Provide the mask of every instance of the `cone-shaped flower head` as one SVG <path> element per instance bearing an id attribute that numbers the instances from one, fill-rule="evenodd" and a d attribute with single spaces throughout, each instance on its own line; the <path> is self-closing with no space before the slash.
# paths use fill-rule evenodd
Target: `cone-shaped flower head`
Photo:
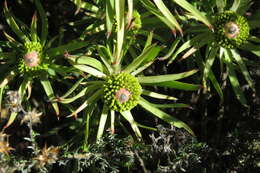
<path id="1" fill-rule="evenodd" d="M 249 26 L 247 20 L 243 17 L 232 11 L 226 11 L 216 16 L 215 25 L 214 23 L 215 31 L 215 38 L 217 43 L 221 46 L 227 48 L 233 48 L 238 47 L 241 45 L 248 39 L 249 35 Z"/>
<path id="2" fill-rule="evenodd" d="M 20 59 L 18 67 L 18 71 L 23 74 L 24 73 L 29 72 L 35 72 L 46 68 L 44 64 L 41 63 L 42 59 L 42 47 L 40 43 L 38 42 L 26 42 L 24 45 L 24 50 L 21 58 Z M 32 73 L 33 76 L 34 73 Z M 27 73 L 29 74 L 31 73 Z"/>
<path id="3" fill-rule="evenodd" d="M 104 87 L 104 103 L 108 105 L 110 109 L 120 112 L 132 109 L 134 107 L 137 105 L 142 91 L 142 89 L 137 79 L 133 76 L 127 73 L 122 72 L 122 73 L 112 75 L 108 77 L 107 78 L 103 87 Z"/>

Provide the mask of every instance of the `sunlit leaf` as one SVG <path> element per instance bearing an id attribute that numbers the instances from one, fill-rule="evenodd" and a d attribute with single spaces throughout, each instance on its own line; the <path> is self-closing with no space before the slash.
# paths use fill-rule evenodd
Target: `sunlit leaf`
<path id="1" fill-rule="evenodd" d="M 87 46 L 89 43 L 90 42 L 75 41 L 71 41 L 71 42 L 65 45 L 60 46 L 55 48 L 48 49 L 46 52 L 50 57 L 59 56 L 57 55 L 62 55 L 67 52 L 82 48 L 83 47 Z"/>
<path id="2" fill-rule="evenodd" d="M 153 0 L 156 5 L 164 16 L 167 18 L 170 23 L 172 23 L 172 26 L 175 26 L 180 33 L 182 34 L 183 31 L 182 30 L 179 24 L 176 19 L 165 5 L 162 0 Z"/>
<path id="3" fill-rule="evenodd" d="M 103 106 L 103 108 L 100 118 L 98 130 L 97 135 L 97 140 L 98 140 L 102 137 L 105 127 L 105 126 L 107 119 L 109 110 L 107 106 L 106 105 L 105 103 Z"/>
<path id="4" fill-rule="evenodd" d="M 139 102 L 140 105 L 146 110 L 159 118 L 168 123 L 174 126 L 179 128 L 183 128 L 189 132 L 190 134 L 195 135 L 194 133 L 187 124 L 182 121 L 181 121 L 178 119 L 164 112 L 150 104 L 149 102 L 142 98 L 141 99 Z"/>
<path id="5" fill-rule="evenodd" d="M 155 76 L 141 76 L 137 77 L 140 83 L 157 83 L 171 81 L 182 79 L 190 76 L 196 73 L 198 70 L 194 69 L 196 70 L 191 70 L 189 71 L 176 74 L 170 74 Z"/>
<path id="6" fill-rule="evenodd" d="M 144 85 L 158 86 L 163 87 L 173 88 L 176 89 L 188 91 L 193 91 L 197 90 L 201 88 L 201 85 L 195 84 L 191 84 L 183 82 L 177 81 L 165 81 L 167 82 L 151 83 L 145 83 Z"/>
<path id="7" fill-rule="evenodd" d="M 183 8 L 190 12 L 193 16 L 194 15 L 197 19 L 198 20 L 202 22 L 206 25 L 211 29 L 213 28 L 211 24 L 205 15 L 204 15 L 198 10 L 188 2 L 185 0 L 173 0 L 173 2 L 177 3 L 179 5 Z"/>
<path id="8" fill-rule="evenodd" d="M 45 12 L 41 4 L 40 0 L 35 0 L 35 4 L 40 16 L 41 20 L 41 41 L 42 45 L 45 45 L 47 39 L 48 31 L 48 20 Z"/>
<path id="9" fill-rule="evenodd" d="M 45 92 L 49 99 L 50 100 L 52 100 L 54 97 L 54 92 L 49 80 L 44 78 L 40 80 Z M 51 103 L 55 111 L 57 116 L 59 116 L 60 113 L 59 110 L 58 104 L 55 102 L 53 102 Z"/>
<path id="10" fill-rule="evenodd" d="M 241 71 L 249 85 L 253 90 L 255 90 L 254 86 L 254 82 L 253 82 L 252 78 L 251 78 L 246 66 L 241 57 L 235 50 L 230 50 L 229 55 L 233 55 L 234 58 L 238 64 L 241 70 Z"/>
<path id="11" fill-rule="evenodd" d="M 142 54 L 137 57 L 133 62 L 126 67 L 123 71 L 127 73 L 131 73 L 133 71 L 137 68 L 138 68 L 141 63 L 148 59 L 152 59 L 157 56 L 160 50 L 160 47 L 155 45 L 156 44 L 152 45 L 145 49 Z"/>
<path id="12" fill-rule="evenodd" d="M 19 38 L 19 40 L 20 38 L 23 43 L 24 41 L 24 43 L 29 41 L 29 40 L 26 36 L 21 30 L 14 19 L 9 11 L 8 7 L 7 6 L 7 1 L 4 2 L 4 7 L 3 9 L 6 20 L 8 24 L 12 30 Z"/>
<path id="13" fill-rule="evenodd" d="M 106 76 L 106 74 L 102 73 L 104 72 L 99 71 L 96 69 L 86 65 L 73 65 L 74 67 L 80 70 L 90 74 L 98 78 L 105 78 Z"/>
<path id="14" fill-rule="evenodd" d="M 7 123 L 4 127 L 4 128 L 8 128 L 14 121 L 16 118 L 18 114 L 17 112 L 12 112 L 9 119 Z"/>
<path id="15" fill-rule="evenodd" d="M 240 102 L 243 105 L 247 107 L 247 101 L 243 92 L 240 86 L 237 76 L 235 72 L 234 67 L 232 63 L 232 60 L 231 60 L 229 55 L 227 51 L 223 52 L 225 53 L 225 62 L 227 66 L 228 70 L 228 76 L 233 89 L 235 94 L 237 98 Z"/>
<path id="16" fill-rule="evenodd" d="M 139 140 L 142 139 L 142 136 L 137 124 L 134 119 L 130 111 L 123 111 L 125 112 L 120 112 L 123 116 L 130 124 L 132 128 L 135 133 L 135 134 L 138 138 Z"/>
<path id="17" fill-rule="evenodd" d="M 175 100 L 179 100 L 177 98 L 167 95 L 154 92 L 146 90 L 143 89 L 142 91 L 142 95 L 144 95 L 155 98 L 160 99 Z"/>

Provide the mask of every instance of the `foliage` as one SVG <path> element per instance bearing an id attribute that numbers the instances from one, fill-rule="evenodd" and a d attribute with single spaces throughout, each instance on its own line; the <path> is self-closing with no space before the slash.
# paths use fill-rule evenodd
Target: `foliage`
<path id="1" fill-rule="evenodd" d="M 99 0 L 86 1 L 80 0 L 43 1 L 39 0 L 9 1 L 1 1 L 0 32 L 0 172 L 27 173 L 38 172 L 42 173 L 53 172 L 75 173 L 88 172 L 142 172 L 147 173 L 158 172 L 190 172 L 194 173 L 221 172 L 255 172 L 259 167 L 259 136 L 258 127 L 260 106 L 259 87 L 259 26 L 259 2 L 252 0 L 188 0 L 109 0 L 105 1 Z"/>

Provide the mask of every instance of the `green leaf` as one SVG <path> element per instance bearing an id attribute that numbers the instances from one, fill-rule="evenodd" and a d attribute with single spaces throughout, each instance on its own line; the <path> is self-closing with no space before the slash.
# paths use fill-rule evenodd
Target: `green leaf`
<path id="1" fill-rule="evenodd" d="M 5 1 L 4 4 L 4 9 L 3 9 L 6 20 L 8 24 L 12 30 L 18 37 L 23 43 L 28 42 L 29 42 L 29 40 L 26 36 L 21 30 L 12 16 L 8 9 L 7 5 L 7 1 Z"/>
<path id="2" fill-rule="evenodd" d="M 35 13 L 32 18 L 31 26 L 30 29 L 31 33 L 31 37 L 32 41 L 37 42 L 38 41 L 37 30 L 37 16 Z"/>
<path id="3" fill-rule="evenodd" d="M 205 15 L 204 15 L 198 10 L 194 7 L 188 2 L 185 0 L 173 0 L 173 2 L 177 3 L 179 5 L 183 8 L 190 12 L 195 18 L 196 16 L 196 19 L 200 21 L 206 25 L 211 29 L 213 28 L 213 27 L 210 22 Z"/>
<path id="4" fill-rule="evenodd" d="M 222 90 L 214 74 L 210 68 L 209 74 L 208 72 L 208 77 L 213 85 L 214 87 L 221 99 L 223 102 L 224 96 Z"/>
<path id="5" fill-rule="evenodd" d="M 232 63 L 232 60 L 231 60 L 227 50 L 225 49 L 224 53 L 225 55 L 224 59 L 227 66 L 228 72 L 228 76 L 233 89 L 237 98 L 243 106 L 247 107 L 247 101 L 243 92 L 240 86 L 237 76 L 235 72 L 234 67 Z"/>
<path id="6" fill-rule="evenodd" d="M 0 112 L 2 112 L 2 104 L 3 94 L 5 86 L 1 86 L 3 87 L 0 87 Z"/>
<path id="7" fill-rule="evenodd" d="M 68 91 L 60 98 L 66 98 L 67 97 L 75 91 L 75 90 L 81 83 L 84 79 L 85 78 L 80 78 Z"/>
<path id="8" fill-rule="evenodd" d="M 142 136 L 140 131 L 138 127 L 138 124 L 135 122 L 133 117 L 130 111 L 123 111 L 125 112 L 120 112 L 123 116 L 130 124 L 132 128 L 135 133 L 135 134 L 138 138 L 139 140 L 142 139 Z"/>
<path id="9" fill-rule="evenodd" d="M 260 43 L 260 38 L 254 36 L 250 36 L 249 38 L 249 42 L 250 41 L 257 43 Z"/>
<path id="10" fill-rule="evenodd" d="M 200 48 L 209 42 L 210 42 L 214 39 L 214 35 L 210 32 L 208 32 L 200 34 L 189 40 L 183 44 L 182 45 L 172 56 L 169 61 L 167 65 L 171 64 L 177 57 L 180 53 L 189 48 L 193 46 L 193 48 L 198 49 Z"/>
<path id="11" fill-rule="evenodd" d="M 60 46 L 55 48 L 51 48 L 46 51 L 46 52 L 50 57 L 54 57 L 59 55 L 63 55 L 66 51 L 67 52 L 79 49 L 88 45 L 89 43 L 90 42 L 75 41 L 71 41 L 71 42 L 65 45 Z"/>
<path id="12" fill-rule="evenodd" d="M 97 135 L 97 140 L 98 140 L 102 137 L 105 127 L 106 122 L 107 120 L 109 109 L 104 103 L 103 108 L 100 118 L 98 130 Z"/>
<path id="13" fill-rule="evenodd" d="M 100 71 L 105 73 L 108 74 L 107 68 L 98 60 L 94 58 L 87 56 L 81 55 L 77 56 L 78 55 L 74 56 L 70 56 L 67 58 L 73 62 L 72 64 L 81 64 L 88 65 L 95 68 Z"/>
<path id="14" fill-rule="evenodd" d="M 152 45 L 147 48 L 131 63 L 126 67 L 123 71 L 127 73 L 131 73 L 133 71 L 141 65 L 141 63 L 147 60 L 147 59 L 151 59 L 155 58 L 158 54 L 160 50 L 160 47 L 155 45 L 154 43 L 153 45 Z"/>
<path id="15" fill-rule="evenodd" d="M 137 77 L 140 83 L 157 83 L 169 81 L 172 81 L 185 78 L 194 74 L 199 70 L 194 69 L 196 70 L 191 70 L 186 72 L 175 74 L 170 74 L 155 76 L 141 76 Z"/>
<path id="16" fill-rule="evenodd" d="M 154 104 L 150 103 L 151 105 L 155 107 L 164 109 L 169 108 L 191 108 L 191 106 L 186 104 L 181 103 L 167 104 Z"/>
<path id="17" fill-rule="evenodd" d="M 117 22 L 117 37 L 116 56 L 116 60 L 113 62 L 116 64 L 120 64 L 121 60 L 122 52 L 121 54 L 122 50 L 124 41 L 125 23 L 124 10 L 125 12 L 125 0 L 121 0 L 119 1 L 115 1 L 116 20 Z"/>
<path id="18" fill-rule="evenodd" d="M 48 20 L 45 12 L 40 2 L 40 0 L 35 0 L 35 4 L 40 16 L 41 20 L 41 44 L 44 45 L 45 45 L 47 39 L 48 31 Z"/>
<path id="19" fill-rule="evenodd" d="M 45 78 L 44 78 L 40 80 L 45 92 L 49 99 L 50 100 L 52 100 L 54 97 L 54 93 L 51 85 L 49 80 Z M 53 102 L 51 103 L 55 111 L 57 116 L 59 116 L 59 112 L 60 114 L 58 104 L 55 102 Z"/>
<path id="20" fill-rule="evenodd" d="M 111 65 L 112 59 L 113 61 L 113 55 L 112 57 L 111 53 L 108 48 L 107 48 L 103 46 L 98 46 L 97 49 L 100 57 L 102 61 L 105 65 L 110 74 L 112 74 L 113 70 L 112 66 Z"/>
<path id="21" fill-rule="evenodd" d="M 251 78 L 246 66 L 241 57 L 235 50 L 232 49 L 228 51 L 229 55 L 233 56 L 234 58 L 238 64 L 241 70 L 241 71 L 249 85 L 253 90 L 254 91 L 255 91 L 253 79 L 252 81 L 252 78 Z"/>
<path id="22" fill-rule="evenodd" d="M 86 10 L 93 11 L 91 12 L 97 13 L 99 10 L 99 8 L 95 5 L 85 1 L 79 0 L 70 0 L 75 4 L 76 4 L 78 8 L 82 8 Z"/>
<path id="23" fill-rule="evenodd" d="M 151 46 L 153 37 L 153 34 L 154 36 L 153 32 L 149 32 L 148 36 L 147 37 L 145 45 L 143 50 L 144 50 L 148 47 Z"/>
<path id="24" fill-rule="evenodd" d="M 240 47 L 241 49 L 250 51 L 251 52 L 259 57 L 260 57 L 260 47 L 257 45 L 252 44 L 252 43 L 249 42 L 245 44 Z"/>
<path id="25" fill-rule="evenodd" d="M 215 58 L 219 49 L 218 46 L 213 46 L 215 47 L 212 47 L 209 54 L 206 59 L 204 70 L 203 75 L 204 80 L 206 80 L 208 78 L 208 74 L 210 70 L 212 65 L 213 65 Z"/>
<path id="26" fill-rule="evenodd" d="M 131 25 L 133 17 L 133 0 L 127 0 L 128 7 L 127 20 L 127 27 L 128 29 L 130 25 Z"/>
<path id="27" fill-rule="evenodd" d="M 142 95 L 144 95 L 155 98 L 160 99 L 175 100 L 179 100 L 177 98 L 167 95 L 154 92 L 146 90 L 143 89 L 142 91 Z"/>
<path id="28" fill-rule="evenodd" d="M 143 108 L 157 117 L 170 124 L 178 128 L 183 128 L 189 132 L 191 134 L 195 136 L 194 132 L 193 132 L 187 124 L 172 116 L 166 113 L 155 107 L 147 101 L 145 99 L 141 98 L 141 101 L 140 99 L 139 103 Z"/>
<path id="29" fill-rule="evenodd" d="M 9 119 L 7 123 L 4 127 L 4 129 L 9 127 L 14 121 L 16 118 L 16 116 L 19 114 L 16 112 L 12 112 Z"/>
<path id="30" fill-rule="evenodd" d="M 149 62 L 136 69 L 136 70 L 131 73 L 134 77 L 135 76 L 140 73 L 146 69 L 151 65 L 155 62 L 154 61 L 150 61 L 152 62 Z"/>
<path id="31" fill-rule="evenodd" d="M 26 90 L 30 84 L 31 82 L 31 80 L 30 79 L 25 77 L 23 80 L 22 84 L 20 86 L 18 91 L 20 96 L 21 96 L 21 100 L 23 98 L 26 91 Z"/>
<path id="32" fill-rule="evenodd" d="M 84 104 L 80 104 L 82 105 L 76 109 L 78 110 L 76 110 L 69 115 L 68 116 L 68 117 L 75 116 L 73 117 L 77 118 L 77 114 L 87 107 L 89 104 L 92 104 L 98 100 L 98 97 L 99 99 L 102 95 L 103 91 L 103 89 L 100 89 L 98 90 L 86 100 L 82 103 Z"/>
<path id="33" fill-rule="evenodd" d="M 165 87 L 177 89 L 182 90 L 189 91 L 193 91 L 197 90 L 201 88 L 201 85 L 193 84 L 186 83 L 177 81 L 165 81 L 167 82 L 153 83 L 146 83 L 143 85 L 149 85 L 156 86 Z"/>
<path id="34" fill-rule="evenodd" d="M 64 96 L 68 94 L 67 93 L 61 97 L 53 100 L 54 101 L 56 101 L 60 103 L 67 104 L 68 104 L 74 101 L 79 98 L 84 96 L 88 93 L 92 91 L 94 91 L 99 88 L 100 88 L 100 87 L 103 83 L 103 81 L 95 81 L 98 82 L 93 84 L 89 86 L 88 86 L 83 89 L 77 94 L 72 97 L 68 98 L 67 98 Z"/>
<path id="35" fill-rule="evenodd" d="M 107 33 L 107 37 L 109 37 L 111 35 L 113 26 L 114 18 L 114 0 L 106 0 L 106 23 Z"/>
<path id="36" fill-rule="evenodd" d="M 150 0 L 140 0 L 140 1 L 144 6 L 146 8 L 152 13 L 158 17 L 161 21 L 169 27 L 172 31 L 173 32 L 175 33 L 176 31 L 175 27 L 177 26 L 173 25 L 174 24 L 170 21 L 159 11 L 158 10 Z M 154 20 L 151 21 L 154 22 Z"/>
<path id="37" fill-rule="evenodd" d="M 103 72 L 96 70 L 96 69 L 89 66 L 83 65 L 73 65 L 74 67 L 80 70 L 90 74 L 98 78 L 105 78 L 106 76 Z"/>
<path id="38" fill-rule="evenodd" d="M 179 38 L 175 39 L 175 40 L 172 44 L 171 49 L 170 47 L 169 51 L 165 56 L 157 58 L 160 60 L 165 60 L 169 58 L 173 53 L 175 50 L 177 46 L 180 41 L 180 38 Z"/>
<path id="39" fill-rule="evenodd" d="M 175 26 L 180 33 L 182 34 L 183 32 L 179 24 L 176 19 L 165 5 L 162 0 L 153 0 L 156 5 L 159 9 L 160 11 L 171 24 L 171 26 Z"/>

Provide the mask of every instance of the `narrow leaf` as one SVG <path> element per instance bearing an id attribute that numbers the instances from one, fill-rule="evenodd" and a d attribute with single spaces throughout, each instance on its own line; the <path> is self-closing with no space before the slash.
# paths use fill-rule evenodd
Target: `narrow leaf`
<path id="1" fill-rule="evenodd" d="M 193 132 L 187 124 L 182 121 L 181 121 L 178 119 L 164 112 L 150 104 L 149 102 L 142 98 L 141 99 L 139 103 L 143 108 L 157 117 L 170 124 L 174 126 L 179 128 L 183 128 L 189 132 L 191 134 L 195 136 L 194 132 Z"/>
<path id="2" fill-rule="evenodd" d="M 45 78 L 40 80 L 45 92 L 49 99 L 50 100 L 52 100 L 54 97 L 54 93 L 51 85 L 49 80 Z M 59 112 L 60 114 L 58 104 L 55 102 L 53 102 L 51 103 L 55 111 L 57 116 L 59 116 Z"/>
<path id="3" fill-rule="evenodd" d="M 251 78 L 246 66 L 241 57 L 235 50 L 230 50 L 229 54 L 232 55 L 233 55 L 234 58 L 238 64 L 241 70 L 241 71 L 245 78 L 251 88 L 255 91 L 254 84 L 254 83 L 252 79 L 253 78 Z"/>
<path id="4" fill-rule="evenodd" d="M 178 81 L 165 81 L 167 82 L 153 83 L 145 83 L 144 85 L 158 86 L 163 87 L 173 88 L 175 89 L 189 91 L 193 91 L 197 90 L 201 88 L 201 85 L 195 84 L 191 84 Z"/>
<path id="5" fill-rule="evenodd" d="M 172 23 L 172 25 L 176 27 L 178 31 L 182 34 L 183 32 L 179 24 L 176 19 L 165 5 L 162 0 L 153 0 L 156 5 L 164 16 L 167 18 L 170 23 Z"/>
<path id="6" fill-rule="evenodd" d="M 194 69 L 196 70 L 191 70 L 186 72 L 175 74 L 170 74 L 155 76 L 141 76 L 137 77 L 140 83 L 158 83 L 162 82 L 171 81 L 182 79 L 190 76 L 196 73 L 198 70 Z"/>
<path id="7" fill-rule="evenodd" d="M 71 42 L 65 45 L 60 46 L 55 48 L 48 49 L 46 53 L 51 57 L 56 57 L 54 56 L 62 55 L 66 52 L 67 52 L 79 49 L 88 45 L 89 43 L 90 42 L 75 41 L 71 41 Z"/>
<path id="8" fill-rule="evenodd" d="M 97 140 L 98 140 L 102 137 L 105 127 L 105 126 L 107 119 L 109 110 L 107 106 L 104 104 L 102 112 L 100 118 L 98 130 L 97 135 Z"/>
<path id="9" fill-rule="evenodd" d="M 160 47 L 155 45 L 156 44 L 152 45 L 145 49 L 142 54 L 137 57 L 133 62 L 126 67 L 123 71 L 127 73 L 131 73 L 133 71 L 137 68 L 138 68 L 140 64 L 149 58 L 150 59 L 152 59 L 157 56 L 160 50 Z"/>
<path id="10" fill-rule="evenodd" d="M 80 107 L 76 108 L 78 109 L 76 110 L 69 115 L 68 116 L 68 117 L 75 116 L 73 117 L 77 118 L 77 114 L 87 107 L 88 105 L 93 103 L 97 101 L 96 100 L 102 95 L 103 90 L 101 89 L 97 91 L 85 101 L 83 103 Z"/>
<path id="11" fill-rule="evenodd" d="M 243 92 L 241 88 L 236 74 L 231 60 L 227 51 L 223 52 L 225 53 L 225 62 L 227 66 L 228 70 L 228 76 L 233 89 L 237 98 L 240 102 L 243 105 L 247 107 L 247 101 Z"/>
<path id="12" fill-rule="evenodd" d="M 35 4 L 40 16 L 41 22 L 41 41 L 42 45 L 45 45 L 47 39 L 48 31 L 48 20 L 45 12 L 41 4 L 40 0 L 35 0 Z"/>
<path id="13" fill-rule="evenodd" d="M 4 5 L 4 9 L 3 9 L 6 20 L 8 24 L 12 30 L 19 38 L 23 43 L 24 41 L 24 43 L 29 41 L 29 40 L 26 36 L 21 30 L 14 19 L 11 15 L 7 6 L 7 1 L 5 0 Z"/>
<path id="14" fill-rule="evenodd" d="M 177 98 L 167 95 L 154 92 L 146 90 L 143 89 L 142 94 L 143 95 L 144 95 L 155 98 L 160 99 L 175 100 L 179 100 Z"/>
<path id="15" fill-rule="evenodd" d="M 193 16 L 194 15 L 197 19 L 198 20 L 202 22 L 206 25 L 211 29 L 213 28 L 213 27 L 205 15 L 204 15 L 198 10 L 188 2 L 185 0 L 173 0 L 173 2 L 177 3 L 179 5 L 183 8 L 190 12 Z"/>
<path id="16" fill-rule="evenodd" d="M 12 112 L 9 119 L 7 123 L 4 127 L 4 129 L 9 127 L 14 121 L 16 118 L 16 116 L 19 114 L 16 112 Z"/>
<path id="17" fill-rule="evenodd" d="M 120 1 L 115 1 L 116 20 L 117 22 L 117 43 L 116 60 L 115 59 L 114 63 L 118 64 L 120 63 L 122 54 L 121 55 L 124 40 L 125 24 L 125 19 L 124 15 L 125 7 L 125 0 L 118 0 Z"/>
<path id="18" fill-rule="evenodd" d="M 90 74 L 98 78 L 104 78 L 107 76 L 102 72 L 97 70 L 97 69 L 84 65 L 73 65 L 74 67 L 80 70 Z"/>
<path id="19" fill-rule="evenodd" d="M 123 111 L 125 112 L 120 112 L 123 116 L 130 124 L 132 128 L 135 133 L 136 137 L 137 136 L 139 140 L 142 139 L 142 136 L 137 124 L 134 120 L 134 119 L 130 111 Z"/>

